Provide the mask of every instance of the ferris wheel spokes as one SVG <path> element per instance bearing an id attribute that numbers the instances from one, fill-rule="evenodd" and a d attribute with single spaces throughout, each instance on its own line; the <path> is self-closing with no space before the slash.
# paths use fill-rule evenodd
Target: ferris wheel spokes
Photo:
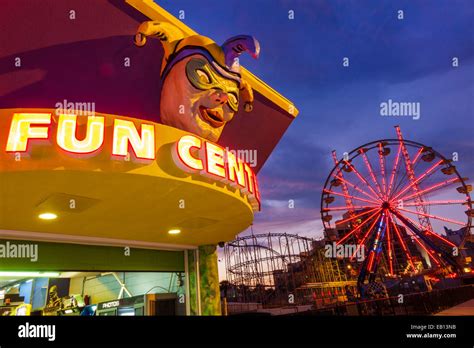
<path id="1" fill-rule="evenodd" d="M 387 195 L 386 178 L 386 169 L 385 158 L 389 153 L 390 152 L 387 153 L 384 149 L 382 142 L 381 141 L 378 145 L 379 149 L 378 151 L 379 157 L 379 164 L 381 172 L 382 181 L 382 185 L 384 194 L 384 199 L 387 199 Z"/>
<path id="2" fill-rule="evenodd" d="M 414 195 L 420 194 L 418 189 L 417 191 L 416 189 L 417 185 L 431 173 L 434 172 L 432 171 L 444 161 L 440 160 L 429 168 L 423 174 L 408 185 L 403 188 L 402 190 L 398 192 L 396 196 L 391 199 L 391 200 L 395 200 L 408 190 L 411 188 L 415 191 Z"/>
<path id="3" fill-rule="evenodd" d="M 426 201 L 421 204 L 431 206 L 434 205 L 449 205 L 460 204 L 464 204 L 468 201 L 465 199 L 463 200 L 442 200 Z M 413 206 L 417 203 L 403 203 L 403 206 L 407 207 L 408 206 Z"/>
<path id="4" fill-rule="evenodd" d="M 420 191 L 419 194 L 425 194 L 432 191 L 437 190 L 452 183 L 455 183 L 460 181 L 458 177 L 454 177 L 452 178 L 438 183 L 431 186 Z M 398 200 L 404 201 L 413 200 L 416 195 L 416 193 L 412 194 L 410 194 L 406 196 L 400 197 L 400 199 Z"/>
<path id="5" fill-rule="evenodd" d="M 402 208 L 397 208 L 397 210 L 402 211 L 416 215 L 420 215 L 427 218 L 431 218 L 446 222 L 450 222 L 450 223 L 462 226 L 466 225 L 463 222 L 447 218 L 438 216 L 436 215 L 425 213 L 420 212 L 416 212 Z"/>
<path id="6" fill-rule="evenodd" d="M 361 149 L 360 151 L 365 164 L 368 170 L 370 176 L 375 185 L 376 188 L 378 192 L 379 197 L 383 200 L 387 199 L 386 198 L 385 195 L 382 191 L 380 186 L 376 178 L 374 173 L 373 168 L 365 152 L 365 149 Z"/>
<path id="7" fill-rule="evenodd" d="M 366 215 L 374 211 L 375 210 L 380 210 L 380 208 L 376 207 L 366 210 L 356 215 L 346 219 L 342 220 L 339 221 L 339 224 L 344 224 L 342 223 L 348 222 L 357 218 L 361 216 Z"/>
<path id="8" fill-rule="evenodd" d="M 367 247 L 366 259 L 358 266 L 359 271 L 364 273 L 363 280 L 369 275 L 369 283 L 378 271 L 394 276 L 414 272 L 435 270 L 442 267 L 443 272 L 433 274 L 454 274 L 465 267 L 452 251 L 455 247 L 459 250 L 467 239 L 474 214 L 470 197 L 472 186 L 465 183 L 466 179 L 460 176 L 455 166 L 447 159 L 430 147 L 403 138 L 400 130 L 397 126 L 397 139 L 382 139 L 365 144 L 349 152 L 350 158 L 346 156 L 338 161 L 333 151 L 334 167 L 326 181 L 321 203 L 321 212 L 324 226 L 329 236 L 335 233 L 337 245 L 353 240 L 358 250 Z M 430 224 L 437 221 L 442 223 L 454 233 L 445 235 Z M 459 216 L 460 210 L 467 215 L 467 224 Z M 465 198 L 456 196 L 456 192 L 465 194 Z M 357 251 L 349 257 L 352 262 Z M 342 203 L 342 197 L 346 198 L 346 204 Z"/>
<path id="9" fill-rule="evenodd" d="M 377 202 L 372 200 L 368 200 L 357 196 L 341 194 L 341 193 L 333 191 L 333 190 L 324 189 L 323 192 L 343 197 L 350 197 L 351 199 L 358 200 L 369 203 L 376 204 L 380 204 Z"/>
<path id="10" fill-rule="evenodd" d="M 365 195 L 373 200 L 377 200 L 378 198 L 371 195 L 357 186 L 357 185 L 352 184 L 351 182 L 343 178 L 341 172 L 341 174 L 340 176 L 336 176 L 336 178 L 342 181 L 342 184 L 345 184 L 344 183 L 350 186 L 356 190 L 357 191 Z"/>
<path id="11" fill-rule="evenodd" d="M 378 198 L 376 199 L 383 200 L 383 197 L 373 189 L 372 185 L 365 179 L 355 167 L 354 165 L 347 161 L 344 161 L 346 165 L 350 168 L 350 170 L 354 172 L 359 179 L 360 179 L 362 183 L 364 183 L 367 187 L 373 194 L 373 195 Z"/>
<path id="12" fill-rule="evenodd" d="M 380 212 L 381 208 L 378 208 L 373 214 L 368 217 L 363 221 L 359 224 L 352 230 L 348 233 L 335 244 L 338 245 L 345 241 L 346 240 L 352 235 L 359 230 L 374 217 Z"/>
<path id="13" fill-rule="evenodd" d="M 390 198 L 392 193 L 394 182 L 395 174 L 397 173 L 397 169 L 400 161 L 401 145 L 402 144 L 399 144 L 396 157 L 394 163 L 393 167 L 392 165 L 392 170 L 391 174 L 390 181 L 387 194 Z"/>
<path id="14" fill-rule="evenodd" d="M 420 147 L 412 161 L 412 165 L 414 166 L 418 163 L 417 162 L 424 150 L 424 147 Z"/>

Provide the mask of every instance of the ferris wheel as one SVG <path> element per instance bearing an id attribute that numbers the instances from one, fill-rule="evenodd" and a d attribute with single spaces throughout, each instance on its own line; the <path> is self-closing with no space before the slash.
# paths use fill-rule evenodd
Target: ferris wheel
<path id="1" fill-rule="evenodd" d="M 435 271 L 453 276 L 461 271 L 465 262 L 461 251 L 470 232 L 473 213 L 471 197 L 472 185 L 466 183 L 468 179 L 459 174 L 453 160 L 445 157 L 431 147 L 404 139 L 400 128 L 396 126 L 396 138 L 373 141 L 344 154 L 343 158 L 338 160 L 335 151 L 333 155 L 334 165 L 325 183 L 321 200 L 321 215 L 326 234 L 332 231 L 338 231 L 337 245 L 353 243 L 366 251 L 364 259 L 359 266 L 358 284 L 363 284 L 367 280 L 373 282 L 378 272 L 388 276 Z M 354 262 L 354 254 L 349 261 Z"/>

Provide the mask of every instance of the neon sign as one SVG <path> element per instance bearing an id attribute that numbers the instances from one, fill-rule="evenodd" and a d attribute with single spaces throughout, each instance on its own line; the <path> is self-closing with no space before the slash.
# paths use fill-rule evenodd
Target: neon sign
<path id="1" fill-rule="evenodd" d="M 12 120 L 9 134 L 6 149 L 7 152 L 26 152 L 27 150 L 29 140 L 38 139 L 49 139 L 49 127 L 45 127 L 51 124 L 51 114 L 37 113 L 26 114 L 20 113 L 22 114 L 14 114 Z M 35 124 L 35 128 L 31 126 Z M 37 126 L 39 125 L 44 125 L 41 127 Z"/>
<path id="2" fill-rule="evenodd" d="M 76 115 L 70 114 L 61 114 L 53 121 L 52 113 L 14 113 L 11 122 L 5 150 L 10 153 L 28 153 L 34 142 L 50 143 L 54 140 L 58 147 L 66 153 L 78 155 L 95 154 L 104 147 L 106 130 L 106 119 L 102 116 L 82 116 L 81 139 L 78 139 L 78 119 Z M 194 135 L 189 134 L 181 137 L 173 147 L 172 157 L 177 167 L 186 172 L 193 174 L 198 174 L 223 183 L 239 191 L 248 198 L 253 209 L 260 209 L 260 195 L 256 176 L 250 166 L 231 152 L 211 142 Z M 114 117 L 112 131 L 111 153 L 113 157 L 124 158 L 132 151 L 136 159 L 141 160 L 154 161 L 157 150 L 155 143 L 155 125 L 142 123 L 138 130 L 134 122 Z M 51 133 L 51 129 L 56 129 L 55 136 Z"/>
<path id="3" fill-rule="evenodd" d="M 105 124 L 104 117 L 98 116 L 87 116 L 86 135 L 83 140 L 78 140 L 76 136 L 77 124 L 77 116 L 69 114 L 62 114 L 58 116 L 56 138 L 56 142 L 59 147 L 66 152 L 78 154 L 87 154 L 92 153 L 100 149 L 104 142 Z M 139 134 L 133 122 L 119 119 L 114 119 L 112 156 L 127 156 L 129 144 L 137 159 L 151 160 L 155 160 L 155 149 L 154 126 L 145 124 L 141 125 L 141 134 Z M 12 119 L 6 147 L 6 151 L 16 153 L 28 152 L 30 140 L 40 140 L 38 139 L 50 140 L 49 128 L 52 123 L 52 117 L 51 113 L 15 113 Z"/>
<path id="4" fill-rule="evenodd" d="M 77 120 L 77 115 L 61 115 L 58 120 L 57 141 L 59 147 L 66 151 L 73 153 L 92 153 L 98 150 L 102 145 L 104 141 L 104 117 L 88 117 L 87 124 L 87 136 L 82 140 L 77 140 L 76 136 Z"/>
<path id="5" fill-rule="evenodd" d="M 184 171 L 191 173 L 197 173 L 215 180 L 221 181 L 233 187 L 237 188 L 248 197 L 252 205 L 256 208 L 260 208 L 260 194 L 258 188 L 257 177 L 249 165 L 238 158 L 231 152 L 213 143 L 193 135 L 185 135 L 178 140 L 175 145 L 172 153 L 175 164 Z"/>

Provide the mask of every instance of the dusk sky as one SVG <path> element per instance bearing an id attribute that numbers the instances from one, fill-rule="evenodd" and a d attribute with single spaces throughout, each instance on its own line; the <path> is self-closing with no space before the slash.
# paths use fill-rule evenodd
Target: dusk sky
<path id="1" fill-rule="evenodd" d="M 247 34 L 255 36 L 261 43 L 261 57 L 254 61 L 248 56 L 242 56 L 241 63 L 294 103 L 300 112 L 259 174 L 263 204 L 261 213 L 255 215 L 254 233 L 287 232 L 319 238 L 322 234 L 319 207 L 322 187 L 332 167 L 331 150 L 335 149 L 340 155 L 372 140 L 397 137 L 393 126 L 399 124 L 406 138 L 431 146 L 449 158 L 454 151 L 460 155 L 456 165 L 462 176 L 473 177 L 474 171 L 472 132 L 474 85 L 474 8 L 471 1 L 339 1 L 229 0 L 217 2 L 212 0 L 174 0 L 157 2 L 176 17 L 181 9 L 185 11 L 185 23 L 199 33 L 210 37 L 220 44 L 232 35 Z M 407 117 L 381 117 L 379 104 L 388 100 L 420 103 L 421 117 L 417 120 Z M 452 67 L 453 56 L 459 59 L 459 67 Z M 288 209 L 289 199 L 295 200 L 295 209 Z M 349 67 L 343 67 L 343 57 L 349 57 Z M 287 19 L 289 10 L 294 10 L 294 20 Z M 398 19 L 399 10 L 403 11 L 403 20 Z"/>

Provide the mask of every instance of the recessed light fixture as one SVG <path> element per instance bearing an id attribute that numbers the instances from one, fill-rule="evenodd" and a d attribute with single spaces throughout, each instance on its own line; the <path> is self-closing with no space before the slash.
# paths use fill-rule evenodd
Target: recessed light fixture
<path id="1" fill-rule="evenodd" d="M 177 234 L 181 233 L 181 230 L 179 229 L 172 229 L 167 232 L 170 234 Z"/>
<path id="2" fill-rule="evenodd" d="M 45 220 L 53 220 L 57 218 L 57 215 L 56 214 L 47 212 L 48 213 L 43 213 L 38 216 L 40 219 Z"/>

